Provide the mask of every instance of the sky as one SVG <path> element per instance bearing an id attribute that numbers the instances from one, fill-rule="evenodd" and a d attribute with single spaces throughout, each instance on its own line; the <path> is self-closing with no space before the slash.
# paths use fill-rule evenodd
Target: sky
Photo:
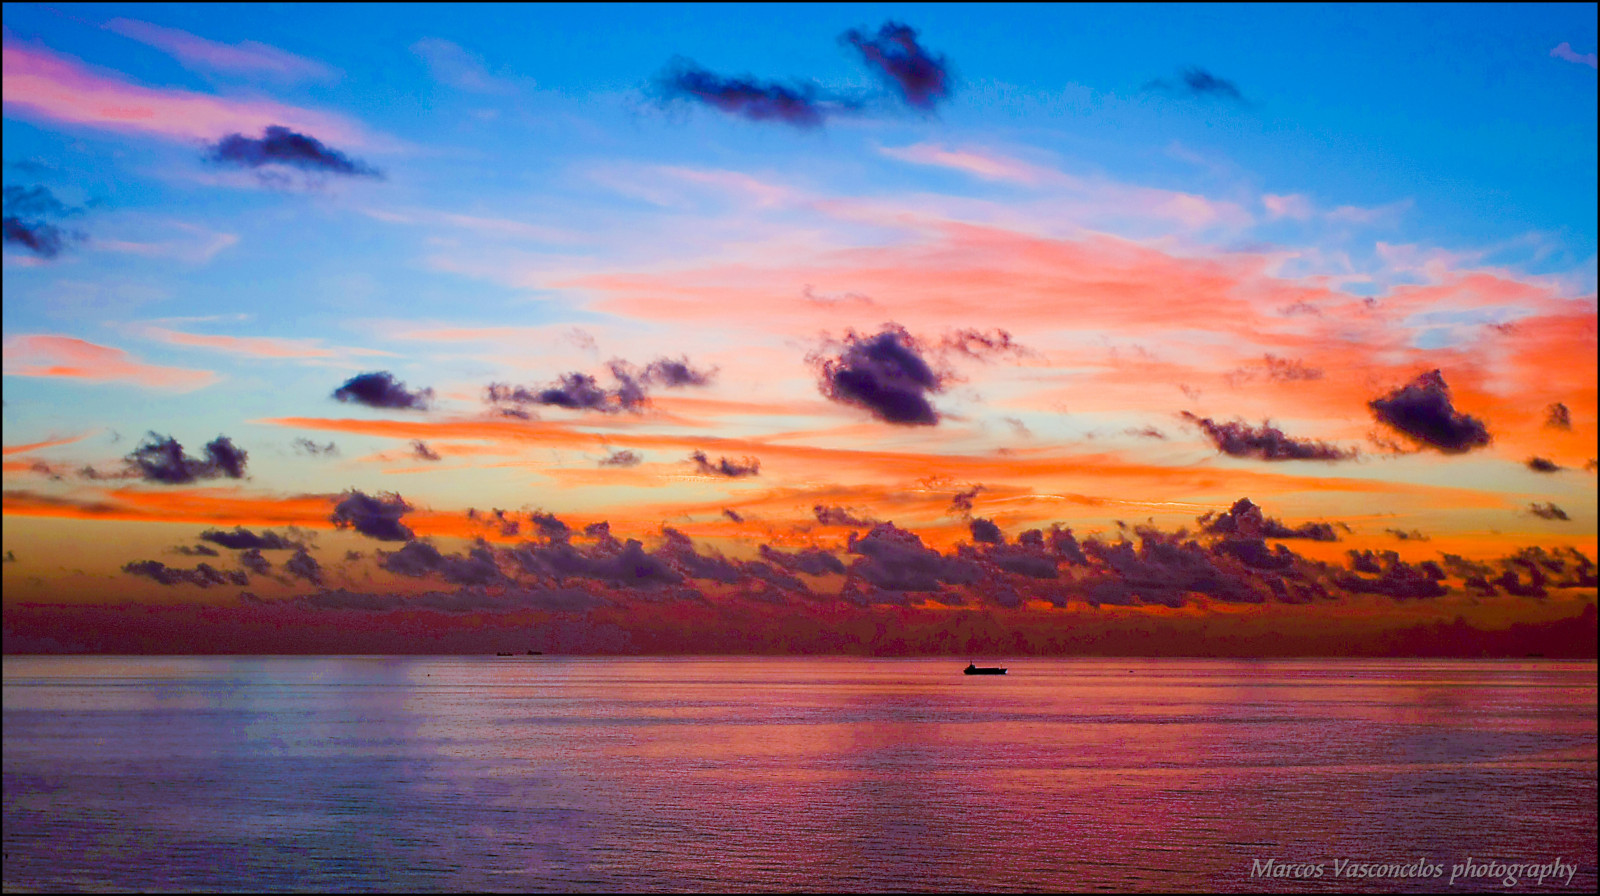
<path id="1" fill-rule="evenodd" d="M 783 5 L 6 5 L 4 11 L 4 634 L 6 651 L 448 653 L 536 647 L 579 652 L 1594 654 L 1596 585 L 1596 19 L 1592 5 Z"/>

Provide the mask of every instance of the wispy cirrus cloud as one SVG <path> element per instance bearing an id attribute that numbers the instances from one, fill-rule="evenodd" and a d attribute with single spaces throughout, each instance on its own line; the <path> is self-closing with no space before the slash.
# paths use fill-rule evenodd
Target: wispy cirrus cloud
<path id="1" fill-rule="evenodd" d="M 312 133 L 346 144 L 363 145 L 372 142 L 358 127 L 336 116 L 260 99 L 236 99 L 184 90 L 148 88 L 95 70 L 48 50 L 8 41 L 3 46 L 3 99 L 8 114 L 34 116 L 91 127 L 142 133 L 172 140 L 216 140 L 230 133 L 256 132 L 274 124 Z"/>
<path id="2" fill-rule="evenodd" d="M 963 172 L 986 180 L 1015 182 L 1026 185 L 1059 184 L 1073 182 L 1068 176 L 1058 171 L 1006 156 L 991 150 L 978 148 L 952 149 L 932 143 L 920 143 L 902 147 L 882 147 L 878 150 L 885 156 L 917 164 L 946 168 Z"/>
<path id="3" fill-rule="evenodd" d="M 330 66 L 259 42 L 246 40 L 236 44 L 228 44 L 206 39 L 182 30 L 124 18 L 115 18 L 103 26 L 108 30 L 165 52 L 191 69 L 233 75 L 267 75 L 290 81 L 307 80 L 328 80 L 337 76 L 338 72 Z"/>
<path id="4" fill-rule="evenodd" d="M 379 350 L 346 347 L 332 348 L 319 345 L 320 340 L 265 337 L 243 337 L 185 332 L 152 325 L 132 325 L 128 330 L 132 335 L 173 345 L 206 349 L 265 359 L 284 359 L 305 358 L 322 359 L 344 357 L 353 355 L 372 356 L 393 354 Z"/>
<path id="5" fill-rule="evenodd" d="M 49 334 L 32 334 L 9 337 L 4 344 L 4 374 L 34 377 L 58 377 L 98 382 L 113 382 L 147 388 L 190 391 L 215 383 L 219 378 L 211 371 L 146 364 L 125 351 L 72 337 Z"/>
<path id="6" fill-rule="evenodd" d="M 411 51 L 424 61 L 435 80 L 468 92 L 496 95 L 509 95 L 517 92 L 517 85 L 509 79 L 492 74 L 481 58 L 453 42 L 440 38 L 424 38 L 411 45 Z"/>

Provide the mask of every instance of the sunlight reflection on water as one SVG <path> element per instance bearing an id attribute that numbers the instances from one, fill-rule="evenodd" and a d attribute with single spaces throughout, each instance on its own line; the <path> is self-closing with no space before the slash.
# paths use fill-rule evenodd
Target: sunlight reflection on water
<path id="1" fill-rule="evenodd" d="M 624 890 L 1025 890 L 1294 889 L 1294 881 L 1250 879 L 1251 860 L 1367 862 L 1551 861 L 1579 864 L 1574 890 L 1595 885 L 1596 669 L 1594 662 L 1015 660 L 1007 677 L 962 677 L 959 661 L 822 658 L 4 658 L 4 884 L 6 889 Z M 1439 881 L 1322 879 L 1301 889 L 1439 890 Z"/>

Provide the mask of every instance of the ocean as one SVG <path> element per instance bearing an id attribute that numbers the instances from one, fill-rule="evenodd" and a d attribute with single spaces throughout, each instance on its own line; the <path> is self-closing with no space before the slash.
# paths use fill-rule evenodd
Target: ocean
<path id="1" fill-rule="evenodd" d="M 966 659 L 469 657 L 4 657 L 3 665 L 4 890 L 629 891 L 1150 890 L 1449 891 L 1593 890 L 1596 884 L 1597 666 L 1591 661 L 1005 659 L 1007 676 L 962 676 Z"/>

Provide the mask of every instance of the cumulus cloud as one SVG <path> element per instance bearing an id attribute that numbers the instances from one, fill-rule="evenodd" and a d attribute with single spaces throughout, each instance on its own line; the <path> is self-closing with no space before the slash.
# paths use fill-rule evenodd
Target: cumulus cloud
<path id="1" fill-rule="evenodd" d="M 1332 525 L 1325 522 L 1309 522 L 1296 527 L 1291 527 L 1274 518 L 1266 517 L 1261 509 L 1247 498 L 1241 498 L 1232 505 L 1229 510 L 1219 514 L 1208 513 L 1197 518 L 1202 530 L 1209 533 L 1240 536 L 1249 538 L 1304 539 L 1319 541 L 1337 541 L 1338 537 Z"/>
<path id="2" fill-rule="evenodd" d="M 59 219 L 80 213 L 81 209 L 70 207 L 59 201 L 48 188 L 41 186 L 26 187 L 8 185 L 3 188 L 3 200 L 0 204 L 0 230 L 5 244 L 17 246 L 40 258 L 51 259 L 56 257 L 68 246 L 83 239 L 82 233 L 58 226 Z"/>
<path id="3" fill-rule="evenodd" d="M 339 453 L 336 444 L 331 441 L 320 444 L 306 438 L 300 437 L 291 441 L 291 446 L 296 453 L 308 456 L 334 456 Z"/>
<path id="4" fill-rule="evenodd" d="M 201 540 L 211 542 L 233 550 L 290 550 L 303 548 L 302 544 L 270 530 L 263 530 L 259 535 L 241 526 L 229 531 L 210 529 L 203 531 L 199 536 Z"/>
<path id="5" fill-rule="evenodd" d="M 311 172 L 353 177 L 383 178 L 381 171 L 325 145 L 315 138 L 279 125 L 268 125 L 260 138 L 251 138 L 238 133 L 227 135 L 209 148 L 206 159 L 213 163 L 260 170 L 266 166 L 288 166 Z"/>
<path id="6" fill-rule="evenodd" d="M 818 504 L 813 507 L 813 513 L 817 521 L 824 525 L 854 527 L 869 527 L 875 525 L 880 521 L 874 519 L 855 516 L 845 508 L 835 506 Z"/>
<path id="7" fill-rule="evenodd" d="M 1545 427 L 1569 432 L 1572 428 L 1570 410 L 1564 403 L 1558 402 L 1549 405 L 1546 409 Z"/>
<path id="8" fill-rule="evenodd" d="M 1189 66 L 1182 71 L 1177 82 L 1164 79 L 1157 79 L 1146 83 L 1145 89 L 1181 94 L 1201 98 L 1219 98 L 1244 103 L 1245 99 L 1235 82 L 1217 76 L 1205 69 L 1197 66 Z"/>
<path id="9" fill-rule="evenodd" d="M 422 541 L 411 541 L 395 552 L 380 552 L 379 566 L 389 572 L 414 578 L 432 575 L 438 575 L 448 582 L 459 585 L 488 585 L 502 582 L 505 578 L 495 561 L 492 551 L 482 543 L 475 545 L 464 555 L 444 555 L 432 545 Z"/>
<path id="10" fill-rule="evenodd" d="M 1594 52 L 1582 54 L 1575 51 L 1567 41 L 1563 41 L 1549 52 L 1550 57 L 1594 68 L 1600 67 L 1600 60 Z"/>
<path id="11" fill-rule="evenodd" d="M 1530 504 L 1529 513 L 1543 519 L 1555 521 L 1569 521 L 1570 517 L 1564 510 L 1552 503 L 1546 503 L 1542 504 L 1535 502 Z"/>
<path id="12" fill-rule="evenodd" d="M 1562 468 L 1551 460 L 1538 456 L 1532 456 L 1524 464 L 1531 470 L 1542 473 L 1552 473 L 1559 472 Z"/>
<path id="13" fill-rule="evenodd" d="M 710 384 L 716 373 L 716 369 L 702 370 L 694 368 L 685 356 L 677 359 L 661 358 L 653 361 L 645 368 L 644 379 L 654 384 L 669 388 L 675 388 L 689 386 L 702 387 Z"/>
<path id="14" fill-rule="evenodd" d="M 399 494 L 391 493 L 374 497 L 352 488 L 341 496 L 330 519 L 338 529 L 351 528 L 364 535 L 381 541 L 410 541 L 415 537 L 413 532 L 399 521 L 404 514 L 414 509 Z"/>
<path id="15" fill-rule="evenodd" d="M 431 387 L 411 392 L 403 382 L 398 381 L 387 370 L 360 374 L 348 380 L 332 393 L 332 397 L 344 402 L 352 402 L 376 408 L 426 411 L 433 398 L 434 392 Z"/>
<path id="16" fill-rule="evenodd" d="M 514 411 L 521 405 L 539 405 L 608 413 L 640 410 L 648 404 L 650 386 L 677 388 L 709 385 L 716 371 L 697 369 L 686 359 L 658 358 L 641 370 L 623 360 L 614 359 L 606 365 L 614 384 L 612 388 L 604 388 L 593 375 L 581 372 L 564 373 L 554 384 L 535 388 L 493 382 L 486 388 L 485 397 L 490 404 L 505 411 Z"/>
<path id="17" fill-rule="evenodd" d="M 642 462 L 642 458 L 637 452 L 625 449 L 612 452 L 598 462 L 600 466 L 623 467 L 629 467 L 636 466 Z"/>
<path id="18" fill-rule="evenodd" d="M 1436 369 L 1420 375 L 1406 385 L 1367 403 L 1378 421 L 1406 437 L 1421 447 L 1429 447 L 1447 454 L 1464 453 L 1490 444 L 1491 437 L 1483 421 L 1457 411 L 1452 405 L 1450 391 L 1440 371 Z"/>
<path id="19" fill-rule="evenodd" d="M 411 442 L 412 456 L 420 460 L 433 461 L 438 461 L 442 459 L 442 456 L 432 449 L 422 440 L 414 440 Z"/>
<path id="20" fill-rule="evenodd" d="M 1004 536 L 999 527 L 990 520 L 983 518 L 973 518 L 969 523 L 969 528 L 973 541 L 977 543 L 1000 545 L 1004 543 Z"/>
<path id="21" fill-rule="evenodd" d="M 220 435 L 204 447 L 204 458 L 196 458 L 186 455 L 181 444 L 171 437 L 149 432 L 141 443 L 125 460 L 133 474 L 146 481 L 168 484 L 186 484 L 197 480 L 224 477 L 238 479 L 244 476 L 248 453 L 236 447 L 228 437 Z"/>
<path id="22" fill-rule="evenodd" d="M 819 127 L 829 115 L 845 109 L 846 105 L 823 96 L 814 85 L 798 84 L 787 86 L 774 82 L 761 82 L 752 77 L 725 77 L 702 68 L 689 60 L 677 59 L 656 80 L 656 87 L 667 100 L 682 99 L 702 103 L 725 113 L 753 121 L 775 121 L 803 128 Z"/>
<path id="23" fill-rule="evenodd" d="M 845 336 L 840 353 L 833 357 L 812 356 L 810 360 L 821 369 L 820 392 L 829 400 L 865 409 L 881 421 L 901 425 L 936 425 L 941 417 L 927 397 L 943 390 L 947 377 L 933 369 L 921 355 L 922 347 L 903 327 L 890 323 L 874 336 L 864 336 L 851 331 Z"/>
<path id="24" fill-rule="evenodd" d="M 937 103 L 948 98 L 951 92 L 951 80 L 945 56 L 928 52 L 917 42 L 917 31 L 904 24 L 888 20 L 879 28 L 876 34 L 870 34 L 860 29 L 849 29 L 840 38 L 857 50 L 868 67 L 895 89 L 907 105 L 925 111 L 932 110 Z"/>
<path id="25" fill-rule="evenodd" d="M 830 552 L 817 548 L 809 548 L 794 552 L 786 552 L 764 544 L 759 549 L 760 556 L 765 560 L 781 568 L 814 576 L 829 574 L 844 574 L 846 569 L 842 561 Z"/>
<path id="26" fill-rule="evenodd" d="M 173 568 L 154 560 L 128 562 L 122 568 L 123 573 L 149 578 L 161 585 L 168 586 L 183 584 L 190 584 L 205 588 L 215 585 L 248 585 L 248 575 L 242 571 L 221 571 L 203 562 L 192 569 Z"/>
<path id="27" fill-rule="evenodd" d="M 322 569 L 319 562 L 302 546 L 295 554 L 282 564 L 282 569 L 287 573 L 315 585 L 321 585 L 323 580 Z"/>
<path id="28" fill-rule="evenodd" d="M 892 523 L 879 523 L 865 536 L 850 535 L 847 551 L 860 557 L 849 566 L 848 573 L 886 591 L 939 591 L 945 583 L 964 584 L 977 580 L 981 574 L 977 564 L 967 559 L 948 557 L 925 546 L 916 534 L 897 527 Z"/>
<path id="29" fill-rule="evenodd" d="M 704 452 L 696 450 L 688 459 L 693 462 L 699 474 L 729 478 L 736 478 L 759 475 L 760 461 L 752 457 L 746 457 L 739 461 L 731 461 L 724 456 L 713 464 Z"/>
<path id="30" fill-rule="evenodd" d="M 1258 428 L 1239 420 L 1221 423 L 1185 411 L 1179 416 L 1199 427 L 1221 453 L 1237 457 L 1250 457 L 1270 461 L 1303 460 L 1340 461 L 1356 457 L 1358 453 L 1355 449 L 1342 449 L 1330 443 L 1307 439 L 1296 439 L 1265 422 Z"/>
<path id="31" fill-rule="evenodd" d="M 204 545 L 195 545 L 193 546 L 179 546 L 173 549 L 176 553 L 187 556 L 219 556 L 219 552 L 214 549 Z"/>

